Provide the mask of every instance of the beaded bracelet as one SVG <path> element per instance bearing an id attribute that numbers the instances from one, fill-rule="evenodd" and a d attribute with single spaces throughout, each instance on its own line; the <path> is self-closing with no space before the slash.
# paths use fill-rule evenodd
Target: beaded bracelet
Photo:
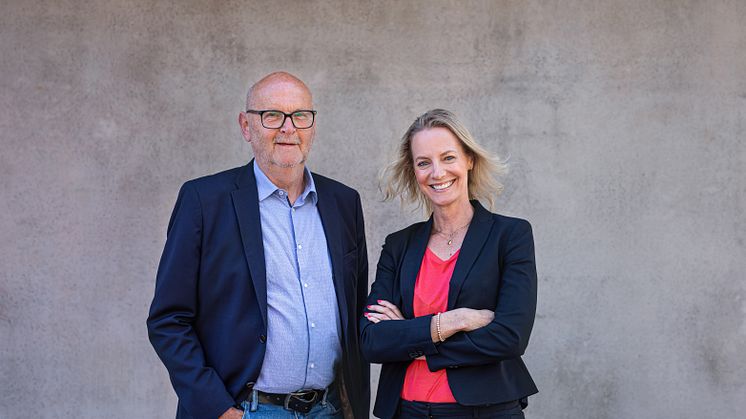
<path id="1" fill-rule="evenodd" d="M 439 312 L 436 317 L 436 329 L 438 338 L 440 342 L 444 342 L 445 341 L 442 337 L 441 333 L 440 320 L 441 313 Z"/>

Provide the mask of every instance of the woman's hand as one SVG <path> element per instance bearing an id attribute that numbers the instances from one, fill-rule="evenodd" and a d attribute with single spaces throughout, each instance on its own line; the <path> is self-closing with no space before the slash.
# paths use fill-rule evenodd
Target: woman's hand
<path id="1" fill-rule="evenodd" d="M 370 310 L 364 314 L 368 320 L 374 323 L 379 323 L 380 321 L 391 320 L 404 320 L 404 318 L 397 306 L 385 300 L 378 300 L 376 305 L 371 305 L 367 306 L 367 310 Z"/>
<path id="2" fill-rule="evenodd" d="M 432 317 L 431 326 L 431 336 L 434 342 L 439 342 L 440 339 L 444 340 L 459 332 L 467 332 L 475 330 L 488 325 L 494 318 L 494 312 L 487 309 L 458 308 L 453 310 L 440 313 L 440 334 L 438 334 L 437 327 L 437 315 Z M 367 319 L 374 323 L 390 320 L 404 320 L 404 317 L 397 306 L 385 300 L 377 300 L 378 304 L 366 306 L 368 311 L 364 314 Z"/>
<path id="3" fill-rule="evenodd" d="M 467 332 L 475 330 L 488 325 L 494 318 L 494 312 L 486 309 L 457 308 L 456 309 L 440 313 L 440 333 L 438 333 L 438 315 L 434 316 L 431 321 L 431 337 L 434 342 L 444 341 L 458 332 Z"/>
<path id="4" fill-rule="evenodd" d="M 456 316 L 457 321 L 460 331 L 464 331 L 466 332 L 476 330 L 489 324 L 494 318 L 494 312 L 490 310 L 484 309 L 479 310 L 467 308 L 459 308 L 452 311 Z"/>

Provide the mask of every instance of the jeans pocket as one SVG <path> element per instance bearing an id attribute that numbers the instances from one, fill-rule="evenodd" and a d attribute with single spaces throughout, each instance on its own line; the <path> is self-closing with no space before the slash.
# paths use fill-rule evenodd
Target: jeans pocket
<path id="1" fill-rule="evenodd" d="M 336 415 L 340 412 L 341 408 L 334 406 L 338 404 L 339 403 L 334 403 L 328 400 L 327 399 L 325 406 L 324 406 L 327 410 L 330 415 Z"/>
<path id="2" fill-rule="evenodd" d="M 249 403 L 245 401 L 241 403 L 241 407 L 244 409 L 243 412 L 242 419 L 250 419 L 250 403 Z"/>

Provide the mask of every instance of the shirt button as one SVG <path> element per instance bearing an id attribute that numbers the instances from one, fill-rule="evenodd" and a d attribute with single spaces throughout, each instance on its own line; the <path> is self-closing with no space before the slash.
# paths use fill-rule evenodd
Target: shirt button
<path id="1" fill-rule="evenodd" d="M 315 364 L 314 363 L 310 363 L 310 368 L 313 368 L 311 369 L 315 368 Z"/>
<path id="2" fill-rule="evenodd" d="M 315 324 L 313 321 L 311 324 L 312 329 L 313 328 L 315 328 Z"/>
<path id="3" fill-rule="evenodd" d="M 285 192 L 284 194 L 284 191 L 281 190 L 277 193 L 281 196 L 284 196 Z"/>
<path id="4" fill-rule="evenodd" d="M 309 284 L 308 286 L 308 283 L 304 283 L 304 287 L 308 288 Z"/>
<path id="5" fill-rule="evenodd" d="M 266 341 L 267 340 L 265 335 L 260 335 L 259 339 L 261 343 L 265 343 Z"/>
<path id="6" fill-rule="evenodd" d="M 302 249 L 302 245 L 300 244 L 298 244 L 297 247 L 298 250 L 301 250 Z"/>

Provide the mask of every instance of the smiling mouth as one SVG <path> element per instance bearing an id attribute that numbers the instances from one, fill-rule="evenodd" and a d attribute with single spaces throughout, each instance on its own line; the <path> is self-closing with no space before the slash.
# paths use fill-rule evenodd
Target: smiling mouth
<path id="1" fill-rule="evenodd" d="M 455 179 L 450 181 L 442 183 L 430 185 L 431 188 L 437 191 L 441 191 L 446 189 L 450 187 L 455 181 Z"/>

